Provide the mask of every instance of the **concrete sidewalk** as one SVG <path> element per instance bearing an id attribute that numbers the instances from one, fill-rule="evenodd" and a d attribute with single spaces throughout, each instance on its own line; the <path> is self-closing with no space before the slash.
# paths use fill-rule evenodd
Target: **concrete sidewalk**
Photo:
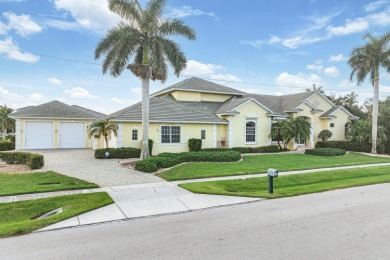
<path id="1" fill-rule="evenodd" d="M 115 203 L 66 220 L 46 227 L 38 231 L 43 231 L 92 224 L 142 217 L 173 213 L 177 213 L 222 206 L 249 202 L 254 201 L 263 200 L 260 198 L 254 198 L 212 195 L 194 194 L 171 183 L 164 182 L 162 183 L 155 183 L 113 187 L 100 189 L 95 191 L 106 191 L 114 199 Z"/>

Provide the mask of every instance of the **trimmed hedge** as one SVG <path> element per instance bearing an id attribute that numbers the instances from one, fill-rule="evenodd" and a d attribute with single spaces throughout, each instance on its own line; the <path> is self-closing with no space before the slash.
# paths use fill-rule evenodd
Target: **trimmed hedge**
<path id="1" fill-rule="evenodd" d="M 371 152 L 371 144 L 369 143 L 359 143 L 348 141 L 328 141 L 326 142 L 318 141 L 315 146 L 315 148 L 338 148 L 343 149 L 347 151 L 364 152 Z"/>
<path id="2" fill-rule="evenodd" d="M 93 156 L 97 159 L 106 159 L 106 158 L 105 154 L 108 150 L 109 154 L 108 158 L 122 159 L 131 158 L 139 158 L 140 156 L 141 150 L 136 148 L 130 148 L 113 148 L 99 149 L 95 150 L 95 155 Z"/>
<path id="3" fill-rule="evenodd" d="M 161 168 L 167 168 L 172 167 L 183 162 L 230 162 L 237 161 L 241 159 L 241 155 L 239 152 L 235 151 L 213 152 L 202 151 L 198 152 L 194 152 L 172 153 L 162 153 L 155 157 L 151 157 L 137 162 L 135 166 L 136 170 L 147 172 L 154 172 Z"/>
<path id="4" fill-rule="evenodd" d="M 314 149 L 307 149 L 305 150 L 305 154 L 313 155 L 318 156 L 341 156 L 346 154 L 346 150 L 337 148 L 318 148 Z"/>
<path id="5" fill-rule="evenodd" d="M 6 135 L 5 138 L 6 141 L 11 141 L 9 142 L 15 143 L 15 139 L 16 139 L 15 135 Z"/>
<path id="6" fill-rule="evenodd" d="M 202 140 L 200 139 L 190 138 L 192 139 L 189 139 L 188 143 L 190 153 L 191 152 L 196 152 L 201 150 L 202 142 Z"/>
<path id="7" fill-rule="evenodd" d="M 9 141 L 0 141 L 0 151 L 6 151 L 15 150 L 15 144 Z"/>
<path id="8" fill-rule="evenodd" d="M 0 159 L 4 161 L 8 164 L 23 164 L 27 165 L 32 169 L 39 169 L 43 167 L 44 163 L 44 159 L 43 155 L 25 152 L 0 152 Z"/>
<path id="9" fill-rule="evenodd" d="M 280 152 L 279 147 L 276 145 L 269 145 L 271 146 L 252 147 L 244 147 L 224 148 L 208 148 L 200 150 L 202 151 L 231 151 L 231 150 L 239 152 L 242 154 L 249 153 L 275 153 Z"/>

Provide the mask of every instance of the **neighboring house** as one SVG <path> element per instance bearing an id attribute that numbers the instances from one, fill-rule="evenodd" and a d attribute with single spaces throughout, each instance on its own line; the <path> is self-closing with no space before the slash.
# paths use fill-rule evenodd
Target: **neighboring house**
<path id="1" fill-rule="evenodd" d="M 15 140 L 16 149 L 41 149 L 64 148 L 92 148 L 91 140 L 87 136 L 87 128 L 91 122 L 99 118 L 105 117 L 106 115 L 75 105 L 71 106 L 58 101 L 53 101 L 41 105 L 25 107 L 12 112 L 9 117 L 15 119 L 16 123 Z"/>
<path id="2" fill-rule="evenodd" d="M 196 78 L 190 78 L 172 86 L 159 91 L 151 95 L 150 104 L 150 115 L 149 138 L 154 141 L 153 154 L 164 152 L 179 152 L 188 151 L 188 139 L 193 138 L 202 139 L 202 148 L 229 147 L 251 147 L 264 146 L 272 144 L 270 133 L 272 124 L 290 117 L 303 116 L 311 123 L 312 128 L 310 137 L 307 141 L 302 139 L 292 141 L 289 148 L 294 149 L 299 146 L 314 147 L 318 134 L 321 130 L 328 129 L 333 133 L 331 140 L 344 140 L 350 120 L 358 119 L 343 107 L 335 105 L 320 92 L 316 91 L 280 96 L 253 94 L 246 93 L 235 89 Z M 109 119 L 118 124 L 118 136 L 111 139 L 110 147 L 136 147 L 140 148 L 142 136 L 142 109 L 141 102 L 109 115 Z"/>

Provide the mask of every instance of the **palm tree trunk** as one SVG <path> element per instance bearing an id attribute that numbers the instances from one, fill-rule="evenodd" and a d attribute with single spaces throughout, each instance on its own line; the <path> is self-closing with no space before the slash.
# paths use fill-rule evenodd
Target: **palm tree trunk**
<path id="1" fill-rule="evenodd" d="M 107 136 L 104 136 L 105 141 L 106 145 L 107 150 L 109 148 L 108 145 L 108 140 Z"/>
<path id="2" fill-rule="evenodd" d="M 372 148 L 371 153 L 373 154 L 377 154 L 377 150 L 376 149 L 377 145 L 377 141 L 378 115 L 378 102 L 379 82 L 379 78 L 378 71 L 375 72 L 374 81 L 374 87 L 373 103 L 372 122 Z"/>
<path id="3" fill-rule="evenodd" d="M 141 153 L 140 157 L 141 161 L 142 159 L 150 157 L 149 149 L 148 145 L 149 121 L 149 87 L 151 72 L 151 68 L 152 67 L 148 66 L 148 71 L 147 78 L 143 78 L 142 81 L 142 134 Z"/>

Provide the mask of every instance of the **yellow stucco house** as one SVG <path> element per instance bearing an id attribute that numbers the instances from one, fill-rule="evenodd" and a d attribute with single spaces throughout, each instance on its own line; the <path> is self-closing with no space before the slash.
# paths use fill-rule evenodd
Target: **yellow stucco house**
<path id="1" fill-rule="evenodd" d="M 309 92 L 280 96 L 251 94 L 201 79 L 193 77 L 159 91 L 151 95 L 150 104 L 150 115 L 149 138 L 154 141 L 153 154 L 164 152 L 181 152 L 188 151 L 188 139 L 193 138 L 202 139 L 202 148 L 233 147 L 252 147 L 265 146 L 273 144 L 270 134 L 272 124 L 290 117 L 303 116 L 311 123 L 311 134 L 308 140 L 293 141 L 289 149 L 295 149 L 299 147 L 314 147 L 318 134 L 321 130 L 328 129 L 333 133 L 331 140 L 345 140 L 345 132 L 350 121 L 358 119 L 343 107 L 334 105 L 329 99 L 319 92 Z M 118 148 L 123 147 L 134 147 L 139 148 L 142 137 L 141 110 L 141 102 L 107 116 L 114 122 L 118 124 L 118 135 L 110 139 L 109 146 Z M 98 147 L 103 148 L 104 143 L 100 142 Z"/>

